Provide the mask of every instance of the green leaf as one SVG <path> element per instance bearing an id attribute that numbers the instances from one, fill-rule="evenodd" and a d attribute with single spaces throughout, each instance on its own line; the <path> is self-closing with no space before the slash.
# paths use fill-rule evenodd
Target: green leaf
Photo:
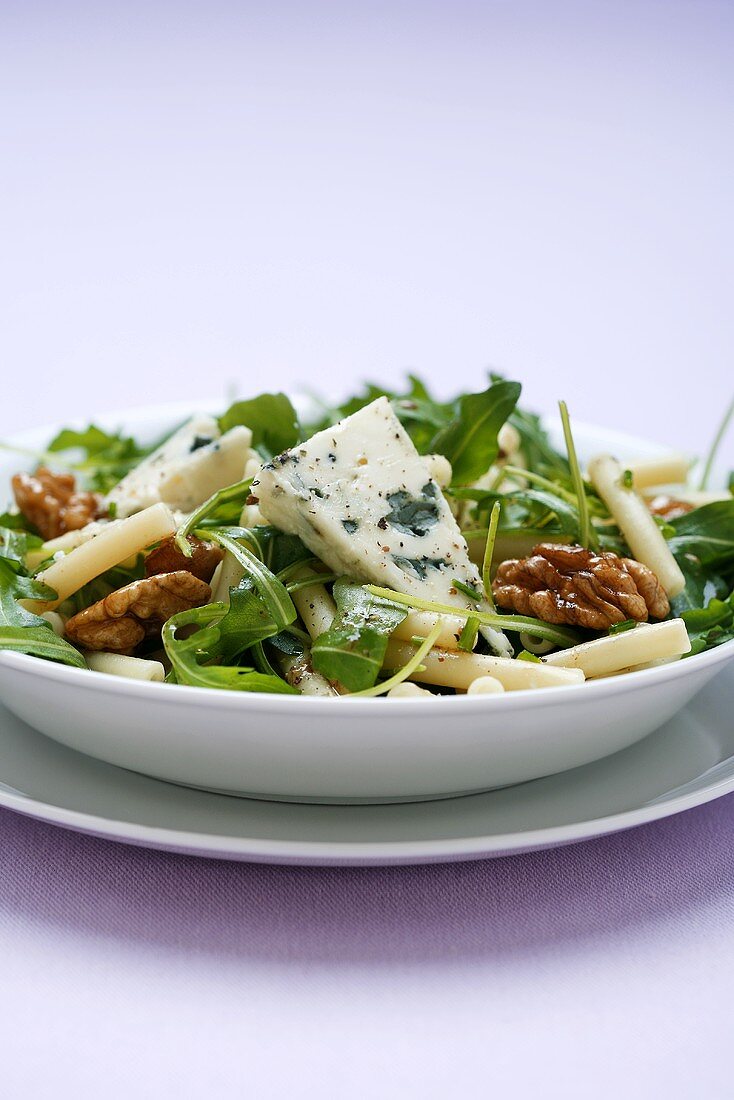
<path id="1" fill-rule="evenodd" d="M 316 639 L 312 648 L 312 667 L 332 681 L 338 681 L 351 691 L 360 691 L 375 685 L 385 654 L 389 635 L 406 616 L 407 610 L 374 598 L 359 584 L 348 579 L 341 579 L 334 584 L 334 596 L 337 606 L 337 615 L 330 628 Z"/>
<path id="2" fill-rule="evenodd" d="M 295 607 L 284 585 L 251 550 L 242 544 L 242 536 L 246 536 L 250 533 L 245 529 L 228 529 L 212 528 L 205 531 L 205 538 L 217 543 L 234 556 L 243 568 L 246 576 L 270 615 L 276 628 L 275 633 L 281 631 L 295 621 L 297 614 Z"/>
<path id="3" fill-rule="evenodd" d="M 734 568 L 734 499 L 708 503 L 670 521 L 674 533 L 668 540 L 669 547 L 678 560 L 687 555 L 692 555 L 705 567 L 724 571 Z"/>
<path id="4" fill-rule="evenodd" d="M 273 574 L 280 574 L 283 570 L 296 563 L 310 559 L 313 555 L 297 536 L 285 533 L 274 527 L 265 525 L 247 529 L 246 541 L 249 547 Z"/>
<path id="5" fill-rule="evenodd" d="M 217 655 L 226 663 L 231 662 L 252 646 L 278 634 L 279 629 L 268 609 L 255 591 L 249 578 L 245 578 L 240 586 L 230 589 L 229 610 L 218 624 L 219 636 Z"/>
<path id="6" fill-rule="evenodd" d="M 706 607 L 687 611 L 682 614 L 691 642 L 691 655 L 699 653 L 734 639 L 734 592 L 725 600 L 714 598 L 709 601 Z"/>
<path id="7" fill-rule="evenodd" d="M 189 534 L 201 524 L 230 525 L 237 523 L 244 507 L 249 494 L 252 479 L 245 479 L 217 491 L 199 506 L 179 527 L 176 534 L 176 541 L 179 548 L 186 556 L 190 556 Z"/>
<path id="8" fill-rule="evenodd" d="M 192 686 L 230 690 L 293 694 L 298 693 L 280 677 L 246 666 L 209 663 L 220 657 L 221 625 L 228 613 L 227 605 L 219 602 L 176 614 L 163 625 L 162 638 L 164 647 L 173 669 L 177 683 Z M 197 627 L 194 633 L 184 637 L 178 636 L 179 629 Z"/>
<path id="9" fill-rule="evenodd" d="M 47 449 L 50 454 L 62 454 L 69 451 L 81 451 L 83 458 L 70 461 L 66 464 L 79 473 L 86 486 L 90 489 L 105 493 L 121 480 L 124 476 L 159 444 L 144 448 L 132 438 L 121 433 L 109 433 L 91 423 L 88 428 L 82 430 L 64 429 L 52 440 Z"/>
<path id="10" fill-rule="evenodd" d="M 252 444 L 267 461 L 296 444 L 301 437 L 297 414 L 288 397 L 282 393 L 264 393 L 254 398 L 235 402 L 218 420 L 222 433 L 238 425 L 244 425 L 252 431 Z"/>
<path id="11" fill-rule="evenodd" d="M 430 449 L 444 455 L 452 463 L 453 481 L 457 484 L 467 484 L 477 479 L 489 469 L 498 454 L 498 432 L 515 407 L 521 391 L 521 384 L 502 380 L 494 383 L 482 393 L 463 395 L 459 401 L 459 413 L 447 426 L 439 431 L 432 441 Z"/>
<path id="12" fill-rule="evenodd" d="M 518 430 L 521 441 L 521 450 L 529 468 L 537 473 L 543 474 L 548 477 L 569 480 L 569 468 L 566 458 L 551 445 L 549 435 L 543 427 L 540 418 L 535 414 L 516 408 L 510 416 L 508 422 Z"/>
<path id="13" fill-rule="evenodd" d="M 86 668 L 85 661 L 79 652 L 63 638 L 59 638 L 46 620 L 28 611 L 18 603 L 18 599 L 55 599 L 55 593 L 46 586 L 28 577 L 18 575 L 8 560 L 0 557 L 0 648 L 31 655 L 80 668 Z"/>
<path id="14" fill-rule="evenodd" d="M 0 526 L 0 557 L 5 559 L 12 564 L 16 572 L 24 566 L 26 556 L 30 550 L 37 549 L 43 545 L 43 541 L 39 536 L 30 534 L 22 529 Z"/>

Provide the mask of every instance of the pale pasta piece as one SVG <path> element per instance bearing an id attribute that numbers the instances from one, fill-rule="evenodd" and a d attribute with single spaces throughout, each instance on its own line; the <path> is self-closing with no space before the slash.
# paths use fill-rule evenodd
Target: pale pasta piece
<path id="1" fill-rule="evenodd" d="M 163 682 L 165 678 L 165 670 L 163 664 L 158 661 L 102 651 L 85 653 L 85 660 L 89 668 L 94 671 L 131 679 L 146 681 Z"/>
<path id="2" fill-rule="evenodd" d="M 218 567 L 218 574 L 215 581 L 212 585 L 212 602 L 223 602 L 228 604 L 230 589 L 237 586 L 244 576 L 244 568 L 232 553 L 226 552 L 225 557 Z"/>
<path id="3" fill-rule="evenodd" d="M 543 656 L 553 651 L 557 647 L 554 643 L 546 639 L 536 638 L 521 631 L 519 635 L 520 642 L 524 649 L 536 656 Z"/>
<path id="4" fill-rule="evenodd" d="M 679 453 L 673 453 L 661 456 L 628 463 L 626 467 L 632 474 L 634 488 L 639 491 L 649 487 L 665 485 L 686 485 L 691 463 L 687 457 Z"/>
<path id="5" fill-rule="evenodd" d="M 422 661 L 423 670 L 415 672 L 410 678 L 425 683 L 465 690 L 479 677 L 490 676 L 499 680 L 505 689 L 509 691 L 533 688 L 560 686 L 582 683 L 585 677 L 581 669 L 551 668 L 545 664 L 490 656 L 445 649 L 433 648 Z M 404 666 L 416 651 L 412 645 L 391 639 L 388 645 L 383 668 L 396 669 Z"/>
<path id="6" fill-rule="evenodd" d="M 40 617 L 44 619 L 52 628 L 55 634 L 60 637 L 64 637 L 65 633 L 65 620 L 57 611 L 45 611 Z"/>
<path id="7" fill-rule="evenodd" d="M 473 695 L 502 694 L 506 691 L 500 680 L 493 676 L 485 676 L 479 677 L 472 682 L 467 689 L 467 695 Z"/>
<path id="8" fill-rule="evenodd" d="M 432 692 L 410 681 L 404 681 L 391 689 L 386 693 L 385 698 L 401 698 L 434 697 Z"/>
<path id="9" fill-rule="evenodd" d="M 691 646 L 685 624 L 681 618 L 653 624 L 641 624 L 627 631 L 586 642 L 568 649 L 551 654 L 542 659 L 544 667 L 581 669 L 588 678 L 610 675 L 619 671 L 650 664 L 665 658 L 678 657 L 690 651 Z"/>
<path id="10" fill-rule="evenodd" d="M 164 538 L 175 533 L 176 527 L 174 518 L 166 505 L 157 503 L 113 525 L 109 525 L 92 539 L 79 546 L 63 557 L 55 561 L 37 578 L 57 592 L 57 599 L 52 601 L 25 601 L 31 610 L 52 610 L 87 583 L 114 566 Z"/>
<path id="11" fill-rule="evenodd" d="M 330 628 L 337 612 L 336 603 L 323 584 L 319 582 L 318 575 L 311 570 L 305 567 L 294 575 L 294 580 L 302 580 L 310 577 L 314 577 L 314 584 L 291 593 L 292 600 L 311 638 L 315 639 Z"/>
<path id="12" fill-rule="evenodd" d="M 588 471 L 591 480 L 617 522 L 635 558 L 653 571 L 669 596 L 676 596 L 685 588 L 685 578 L 670 550 L 664 537 L 642 498 L 634 489 L 626 488 L 622 481 L 623 469 L 617 460 L 608 455 L 600 455 L 591 460 Z"/>
<path id="13" fill-rule="evenodd" d="M 409 641 L 415 637 L 426 638 L 436 624 L 440 622 L 441 630 L 436 643 L 440 648 L 456 649 L 462 631 L 467 621 L 457 616 L 445 615 L 440 615 L 430 612 L 412 611 L 406 617 L 395 629 L 391 636 L 395 638 Z"/>
<path id="14" fill-rule="evenodd" d="M 685 501 L 696 507 L 721 501 L 730 501 L 732 498 L 731 494 L 725 491 L 706 491 L 698 490 L 685 486 L 662 487 L 662 495 L 673 495 L 675 499 Z M 642 495 L 647 500 L 652 500 L 661 494 L 661 487 L 642 489 Z"/>
<path id="15" fill-rule="evenodd" d="M 65 532 L 53 539 L 44 542 L 40 548 L 32 550 L 26 555 L 25 564 L 30 570 L 34 570 L 40 563 L 61 553 L 67 553 L 95 537 L 102 531 L 107 530 L 119 524 L 119 520 L 105 522 L 93 521 L 81 528 Z"/>
<path id="16" fill-rule="evenodd" d="M 336 697 L 340 694 L 329 681 L 312 667 L 310 660 L 310 655 L 307 651 L 297 656 L 286 656 L 281 661 L 281 665 L 286 681 L 304 695 L 323 697 Z"/>
<path id="17" fill-rule="evenodd" d="M 240 518 L 240 525 L 244 527 L 249 528 L 266 524 L 257 504 L 244 504 Z M 246 479 L 255 478 L 261 469 L 261 462 L 259 457 L 250 457 L 245 464 L 244 477 Z"/>

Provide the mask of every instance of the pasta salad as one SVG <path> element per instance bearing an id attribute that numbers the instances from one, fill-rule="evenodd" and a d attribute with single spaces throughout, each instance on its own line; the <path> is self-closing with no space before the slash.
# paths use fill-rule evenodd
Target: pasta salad
<path id="1" fill-rule="evenodd" d="M 300 419 L 287 396 L 271 392 L 236 402 L 219 416 L 197 414 L 152 446 L 97 427 L 62 430 L 33 461 L 34 469 L 13 477 L 14 503 L 0 519 L 0 648 L 108 674 L 205 688 L 332 697 L 485 694 L 568 685 L 680 659 L 734 639 L 734 496 L 707 488 L 715 451 L 733 409 L 728 412 L 705 464 L 676 453 L 625 464 L 602 452 L 581 465 L 567 408 L 560 402 L 564 447 L 558 451 L 537 416 L 521 408 L 519 384 L 493 375 L 484 390 L 441 402 L 413 375 L 397 394 L 371 384 L 343 405 Z"/>

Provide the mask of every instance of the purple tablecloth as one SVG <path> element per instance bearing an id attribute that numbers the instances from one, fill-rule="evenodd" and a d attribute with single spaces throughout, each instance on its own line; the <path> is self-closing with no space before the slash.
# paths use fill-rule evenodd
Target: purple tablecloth
<path id="1" fill-rule="evenodd" d="M 66 832 L 5 811 L 0 814 L 0 940 L 3 958 L 2 1045 L 14 1055 L 2 1075 L 16 1095 L 44 1095 L 59 1071 L 85 1091 L 105 1072 L 104 1095 L 224 1095 L 303 1095 L 307 1082 L 330 1080 L 353 1095 L 440 1095 L 481 1082 L 507 1091 L 520 1080 L 539 1095 L 564 1095 L 622 1095 L 727 1095 L 724 1062 L 714 1052 L 730 1042 L 734 969 L 734 795 L 671 819 L 587 844 L 494 861 L 387 869 L 299 869 L 209 861 L 129 847 Z"/>

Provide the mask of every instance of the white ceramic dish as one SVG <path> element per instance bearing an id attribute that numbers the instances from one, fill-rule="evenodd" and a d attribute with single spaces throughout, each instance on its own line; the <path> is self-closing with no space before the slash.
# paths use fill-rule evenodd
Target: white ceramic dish
<path id="1" fill-rule="evenodd" d="M 261 798 L 303 801 L 389 801 L 434 799 L 509 785 L 575 768 L 633 745 L 674 716 L 734 654 L 734 642 L 682 662 L 582 685 L 487 697 L 475 696 L 393 700 L 353 699 L 335 700 L 225 692 L 131 681 L 56 665 L 23 655 L 0 652 L 0 696 L 7 707 L 33 727 L 68 746 L 112 764 L 177 783 Z M 577 424 L 575 437 L 582 453 L 601 447 L 613 449 L 621 458 L 657 452 L 657 447 Z M 156 436 L 183 416 L 181 406 L 119 417 L 127 430 Z M 18 439 L 22 446 L 40 446 L 51 434 L 42 430 Z M 2 471 L 7 475 L 16 467 L 13 457 L 4 455 Z"/>
<path id="2" fill-rule="evenodd" d="M 734 791 L 734 721 L 730 718 L 734 671 L 731 667 L 665 726 L 632 747 L 579 769 L 496 791 L 461 798 L 393 805 L 343 806 L 291 804 L 236 798 L 187 789 L 114 767 L 71 750 L 39 734 L 0 706 L 0 806 L 67 828 L 126 843 L 205 857 L 301 865 L 396 865 L 505 856 L 582 841 L 667 817 Z"/>

